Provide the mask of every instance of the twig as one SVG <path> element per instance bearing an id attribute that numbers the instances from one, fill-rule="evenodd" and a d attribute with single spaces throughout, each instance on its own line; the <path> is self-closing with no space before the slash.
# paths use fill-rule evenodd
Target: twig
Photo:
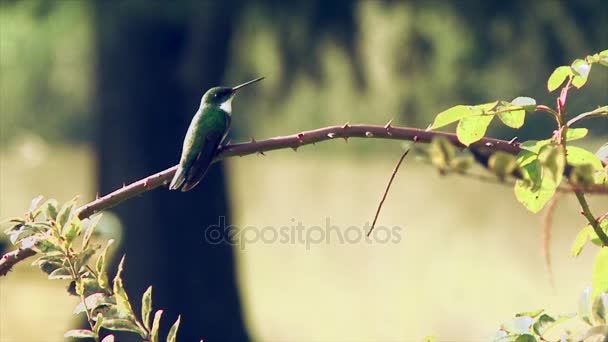
<path id="1" fill-rule="evenodd" d="M 368 233 L 367 232 L 367 237 L 369 237 L 373 231 L 383 204 L 387 196 L 388 192 L 397 173 L 404 159 L 409 153 L 411 149 L 410 145 L 404 152 L 401 156 L 396 165 L 391 175 L 380 202 L 377 208 L 371 227 Z M 413 142 L 416 143 L 418 137 L 414 137 Z"/>
<path id="2" fill-rule="evenodd" d="M 348 138 L 353 137 L 369 139 L 374 138 L 413 141 L 415 137 L 420 142 L 430 142 L 434 137 L 442 136 L 459 148 L 465 147 L 453 133 L 405 127 L 394 127 L 389 124 L 383 126 L 379 125 L 352 125 L 346 124 L 321 128 L 290 135 L 271 138 L 259 141 L 227 145 L 220 148 L 214 161 L 222 160 L 229 157 L 250 155 L 275 150 L 290 148 L 295 150 L 299 147 L 337 138 Z M 177 169 L 177 165 L 122 187 L 109 194 L 99 198 L 77 209 L 78 217 L 83 219 L 103 210 L 111 208 L 124 201 L 165 184 L 169 182 Z M 520 143 L 491 138 L 483 138 L 470 145 L 474 148 L 479 147 L 515 154 L 521 152 Z M 0 276 L 4 276 L 18 262 L 36 254 L 32 249 L 18 249 L 4 255 L 0 260 Z M 606 193 L 608 189 L 601 188 L 597 192 Z"/>
<path id="3" fill-rule="evenodd" d="M 601 227 L 599 222 L 593 215 L 583 192 L 576 191 L 575 194 L 581 206 L 582 210 L 582 214 L 584 215 L 602 243 L 606 247 L 608 247 L 608 237 Z"/>

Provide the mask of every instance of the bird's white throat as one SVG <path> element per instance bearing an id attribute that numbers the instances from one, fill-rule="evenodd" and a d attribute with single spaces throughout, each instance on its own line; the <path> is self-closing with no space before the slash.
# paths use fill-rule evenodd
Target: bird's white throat
<path id="1" fill-rule="evenodd" d="M 220 105 L 220 109 L 221 109 L 226 112 L 226 113 L 231 114 L 232 110 L 232 102 L 233 98 L 231 96 L 231 98 L 224 102 Z"/>

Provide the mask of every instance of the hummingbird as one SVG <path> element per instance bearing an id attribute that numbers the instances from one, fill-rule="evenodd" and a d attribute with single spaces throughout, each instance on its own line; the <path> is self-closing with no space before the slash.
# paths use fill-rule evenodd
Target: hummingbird
<path id="1" fill-rule="evenodd" d="M 180 189 L 184 192 L 192 189 L 202 180 L 213 160 L 218 148 L 222 143 L 227 135 L 230 126 L 232 109 L 232 101 L 238 90 L 264 79 L 263 76 L 233 87 L 215 87 L 208 90 L 202 97 L 200 106 L 193 118 L 187 131 L 183 144 L 182 152 L 178 168 L 169 186 L 170 191 Z"/>

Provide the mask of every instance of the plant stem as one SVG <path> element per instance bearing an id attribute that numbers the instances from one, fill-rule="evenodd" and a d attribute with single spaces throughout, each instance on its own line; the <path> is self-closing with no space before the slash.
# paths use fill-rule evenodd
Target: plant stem
<path id="1" fill-rule="evenodd" d="M 608 237 L 601 227 L 600 223 L 594 216 L 591 211 L 588 203 L 583 192 L 577 191 L 575 194 L 580 204 L 582 209 L 582 213 L 586 218 L 601 241 L 604 246 L 608 248 Z"/>

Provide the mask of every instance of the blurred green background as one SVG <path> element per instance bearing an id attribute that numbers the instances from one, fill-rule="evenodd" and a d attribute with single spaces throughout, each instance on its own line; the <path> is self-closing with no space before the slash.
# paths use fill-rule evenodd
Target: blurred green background
<path id="1" fill-rule="evenodd" d="M 546 94 L 545 81 L 554 68 L 608 47 L 608 4 L 604 1 L 471 2 L 403 1 L 201 2 L 90 1 L 2 0 L 0 8 L 0 217 L 20 215 L 38 193 L 64 202 L 79 194 L 82 202 L 178 162 L 182 136 L 204 90 L 217 83 L 232 85 L 262 74 L 267 79 L 237 96 L 231 134 L 232 141 L 272 137 L 344 122 L 382 124 L 393 118 L 393 124 L 425 128 L 440 110 L 459 103 L 480 103 L 526 95 L 553 106 L 555 94 Z M 429 166 L 411 159 L 399 173 L 379 220 L 380 225 L 402 227 L 401 241 L 389 244 L 358 244 L 320 243 L 307 250 L 304 245 L 255 242 L 227 252 L 235 256 L 238 296 L 225 292 L 242 315 L 247 333 L 232 337 L 266 341 L 327 341 L 416 340 L 433 333 L 441 340 L 484 340 L 514 313 L 542 307 L 564 313 L 575 310 L 578 296 L 590 278 L 591 252 L 573 260 L 567 256 L 570 242 L 584 222 L 573 199 L 566 196 L 559 204 L 551 245 L 555 286 L 551 286 L 543 261 L 540 217 L 528 213 L 516 202 L 509 187 L 438 175 Z M 223 186 L 207 193 L 212 181 L 197 187 L 199 208 L 221 193 L 234 226 L 279 227 L 301 221 L 305 226 L 325 226 L 326 218 L 341 229 L 368 224 L 401 149 L 399 142 L 351 140 L 271 153 L 228 160 L 213 173 Z M 70 326 L 78 323 L 70 313 L 77 300 L 66 294 L 64 284 L 45 280 L 45 275 L 23 263 L 0 282 L 0 341 L 58 341 Z M 573 115 L 607 103 L 608 69 L 593 68 L 587 87 L 570 95 L 569 110 Z M 189 255 L 183 263 L 196 263 L 203 282 L 215 279 L 207 267 L 232 270 L 231 257 L 223 253 L 216 259 Z M 547 137 L 552 130 L 550 117 L 533 113 L 518 136 L 522 140 Z M 158 262 L 146 268 L 134 262 L 128 284 L 155 284 Z M 606 120 L 589 120 L 591 138 L 582 144 L 594 150 L 608 139 Z M 200 225 L 193 228 L 178 225 L 149 228 L 162 238 L 190 229 L 195 243 L 204 244 Z M 167 252 L 161 244 L 139 252 L 129 247 L 133 240 L 124 231 L 127 261 Z M 164 188 L 131 200 L 135 203 L 175 201 L 180 194 L 167 195 Z M 149 206 L 131 221 L 118 209 L 125 231 L 156 210 Z M 169 217 L 205 215 L 174 205 L 163 213 Z M 180 106 L 158 106 L 158 112 L 145 111 L 142 104 L 168 98 Z M 511 139 L 514 131 L 495 123 L 488 134 Z M 607 199 L 592 198 L 592 207 L 599 212 L 608 206 Z M 207 322 L 220 311 L 201 311 L 197 322 Z M 212 328 L 202 323 L 197 334 L 208 337 Z M 155 139 L 140 138 L 138 130 L 155 133 Z M 138 121 L 110 123 L 132 115 Z M 131 297 L 139 298 L 142 286 L 136 285 Z M 204 307 L 209 303 L 191 300 L 189 305 Z M 124 156 L 113 160 L 113 153 L 125 150 Z M 166 300 L 161 302 L 168 307 L 178 301 Z M 127 59 L 130 64 L 112 64 Z"/>

